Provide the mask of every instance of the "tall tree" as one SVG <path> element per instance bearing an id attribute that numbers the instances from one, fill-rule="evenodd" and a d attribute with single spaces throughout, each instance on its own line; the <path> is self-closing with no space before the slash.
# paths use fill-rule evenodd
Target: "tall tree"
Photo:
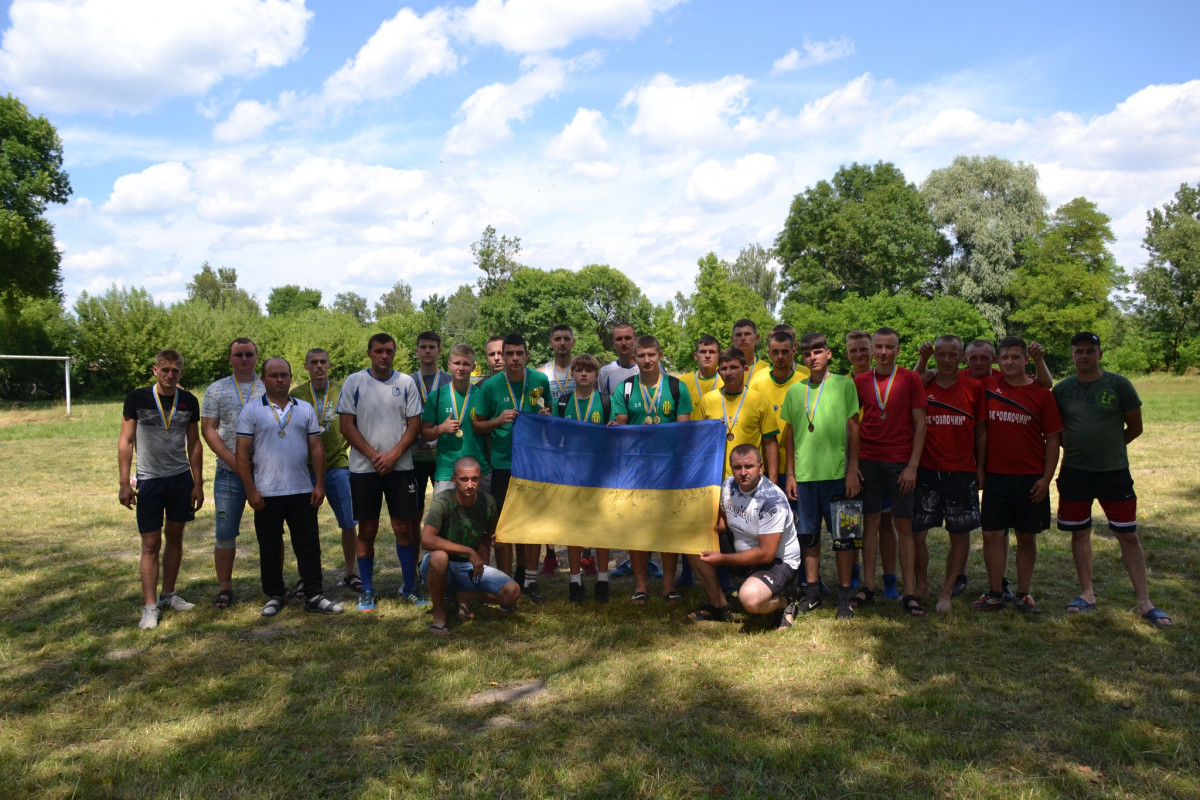
<path id="1" fill-rule="evenodd" d="M 1019 260 L 1009 286 L 1016 306 L 1008 319 L 1024 328 L 1025 333 L 1045 346 L 1053 368 L 1058 371 L 1067 366 L 1070 338 L 1079 331 L 1091 329 L 1107 341 L 1115 307 L 1109 295 L 1124 282 L 1123 272 L 1108 247 L 1115 239 L 1110 227 L 1110 218 L 1084 197 L 1078 197 L 1059 207 L 1038 234 L 1022 241 L 1017 248 Z"/>
<path id="2" fill-rule="evenodd" d="M 248 312 L 256 316 L 261 314 L 261 309 L 252 295 L 237 286 L 237 269 L 222 267 L 214 270 L 206 260 L 200 270 L 186 286 L 189 300 L 197 300 L 206 303 L 214 310 L 228 310 Z"/>
<path id="3" fill-rule="evenodd" d="M 721 340 L 723 347 L 729 346 L 733 323 L 742 317 L 754 320 L 763 338 L 776 321 L 767 310 L 757 293 L 745 286 L 732 280 L 731 266 L 711 252 L 698 261 L 699 270 L 695 279 L 695 288 L 689 299 L 686 317 L 682 319 L 682 338 L 674 367 L 681 368 L 691 364 L 695 344 L 701 335 L 711 334 Z"/>
<path id="4" fill-rule="evenodd" d="M 840 168 L 830 182 L 823 181 L 795 196 L 784 227 L 775 241 L 775 255 L 782 265 L 782 276 L 789 300 L 806 303 L 835 301 L 853 292 L 867 297 L 880 292 L 921 291 L 932 271 L 936 270 L 949 252 L 949 245 L 934 223 L 919 192 L 892 163 L 879 162 L 871 166 L 856 163 Z"/>
<path id="5" fill-rule="evenodd" d="M 443 326 L 443 336 L 457 342 L 467 342 L 473 345 L 477 344 L 473 336 L 476 332 L 479 315 L 479 300 L 469 285 L 463 284 L 447 300 Z M 478 344 L 484 344 L 481 340 Z"/>
<path id="6" fill-rule="evenodd" d="M 487 225 L 480 240 L 470 246 L 476 266 L 485 273 L 478 281 L 481 297 L 496 292 L 509 282 L 516 271 L 522 266 L 517 259 L 521 252 L 520 237 L 498 236 L 494 226 Z"/>
<path id="7" fill-rule="evenodd" d="M 71 192 L 68 174 L 62 170 L 62 144 L 55 129 L 44 116 L 32 117 L 24 104 L 10 94 L 0 99 L 0 297 L 10 306 L 21 296 L 48 297 L 58 295 L 60 285 L 60 255 L 55 245 L 52 226 L 43 216 L 47 203 L 65 204 Z"/>
<path id="8" fill-rule="evenodd" d="M 1147 265 L 1135 275 L 1136 285 L 1141 296 L 1136 304 L 1151 334 L 1160 342 L 1166 368 L 1176 370 L 1195 364 L 1200 358 L 1200 183 L 1193 187 L 1182 183 L 1173 200 L 1147 213 L 1148 223 L 1143 245 L 1149 253 Z"/>
<path id="9" fill-rule="evenodd" d="M 415 309 L 412 297 L 412 288 L 403 281 L 397 281 L 391 289 L 382 295 L 375 305 L 375 320 L 387 315 L 406 314 L 411 314 Z"/>
<path id="10" fill-rule="evenodd" d="M 653 306 L 637 285 L 620 271 L 607 265 L 592 264 L 584 267 L 575 274 L 575 280 L 583 305 L 589 316 L 591 323 L 587 331 L 575 330 L 577 337 L 586 334 L 591 334 L 608 351 L 612 350 L 612 326 L 619 321 L 628 322 L 641 332 L 650 324 L 653 312 Z"/>
<path id="11" fill-rule="evenodd" d="M 75 360 L 81 364 L 85 385 L 94 392 L 115 394 L 152 381 L 151 370 L 154 354 L 166 346 L 187 353 L 187 343 L 171 341 L 168 337 L 168 320 L 166 310 L 143 288 L 121 288 L 114 285 L 102 295 L 92 296 L 85 292 L 81 293 L 73 308 L 78 321 L 78 335 L 73 354 Z"/>
<path id="12" fill-rule="evenodd" d="M 958 156 L 949 167 L 932 172 L 921 188 L 935 223 L 951 231 L 954 244 L 953 253 L 938 281 L 940 289 L 947 290 L 979 307 L 998 336 L 1006 331 L 1006 318 L 1013 306 L 1009 283 L 1017 259 L 1016 248 L 1021 240 L 1037 233 L 1042 223 L 1046 201 L 1037 187 L 1037 171 L 1034 166 L 993 156 Z"/>
<path id="13" fill-rule="evenodd" d="M 775 258 L 773 251 L 763 247 L 757 242 L 742 248 L 731 266 L 731 273 L 733 280 L 753 290 L 761 297 L 769 312 L 774 314 L 782 297 L 779 275 L 774 264 Z"/>
<path id="14" fill-rule="evenodd" d="M 295 285 L 285 285 L 272 289 L 267 302 L 267 311 L 270 316 L 278 316 L 298 313 L 320 307 L 322 296 L 321 290 L 305 288 Z"/>
<path id="15" fill-rule="evenodd" d="M 337 294 L 332 305 L 334 311 L 349 315 L 359 322 L 364 324 L 368 322 L 370 318 L 367 298 L 353 292 L 343 292 Z"/>

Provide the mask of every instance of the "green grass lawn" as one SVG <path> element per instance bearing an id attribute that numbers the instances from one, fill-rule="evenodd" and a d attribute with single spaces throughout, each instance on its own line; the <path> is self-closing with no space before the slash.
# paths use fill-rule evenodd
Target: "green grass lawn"
<path id="1" fill-rule="evenodd" d="M 117 504 L 116 442 L 120 402 L 77 402 L 68 421 L 60 406 L 0 410 L 0 493 L 5 509 L 0 555 L 0 796 L 5 798 L 424 797 L 817 797 L 1126 798 L 1200 797 L 1200 640 L 1196 634 L 1200 477 L 1192 455 L 1200 449 L 1200 378 L 1153 378 L 1136 381 L 1145 401 L 1146 433 L 1131 448 L 1153 599 L 1174 616 L 1175 628 L 1158 632 L 1140 621 L 1115 540 L 1099 535 L 1096 544 L 1097 613 L 1068 618 L 1062 608 L 1077 592 L 1067 536 L 1052 530 L 1042 538 L 1033 591 L 1047 613 L 1039 617 L 971 614 L 960 597 L 949 614 L 909 620 L 894 603 L 877 603 L 848 624 L 837 624 L 828 605 L 781 634 L 741 615 L 735 625 L 687 624 L 684 613 L 704 601 L 694 589 L 680 608 L 654 598 L 644 611 L 630 606 L 631 579 L 616 580 L 608 607 L 568 605 L 565 575 L 541 582 L 550 602 L 507 617 L 486 608 L 444 640 L 427 635 L 428 615 L 394 601 L 400 573 L 390 548 L 379 547 L 377 584 L 382 598 L 375 615 L 314 616 L 290 604 L 276 620 L 260 618 L 257 548 L 247 512 L 234 578 L 240 603 L 224 614 L 213 610 L 212 511 L 210 500 L 186 533 L 179 592 L 199 605 L 191 612 L 168 614 L 157 631 L 139 632 L 138 542 L 133 514 Z M 327 587 L 339 579 L 336 525 L 327 507 L 321 511 Z M 970 564 L 971 592 L 985 583 L 976 534 Z M 944 565 L 945 534 L 933 532 L 932 574 Z M 524 687 L 519 700 L 492 702 L 492 691 Z"/>

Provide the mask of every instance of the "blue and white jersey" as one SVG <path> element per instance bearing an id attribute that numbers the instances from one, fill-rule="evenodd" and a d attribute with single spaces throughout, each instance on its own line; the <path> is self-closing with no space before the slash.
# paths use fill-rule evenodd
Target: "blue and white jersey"
<path id="1" fill-rule="evenodd" d="M 382 453 L 394 448 L 406 430 L 409 417 L 421 417 L 423 404 L 418 387 L 409 375 L 395 371 L 385 380 L 374 376 L 368 368 L 349 376 L 343 385 L 337 408 L 338 415 L 355 415 L 358 429 L 371 447 Z M 371 461 L 352 446 L 349 453 L 351 473 L 370 473 L 375 471 Z M 413 448 L 409 447 L 395 463 L 394 469 L 398 471 L 410 471 L 414 469 L 413 460 Z"/>

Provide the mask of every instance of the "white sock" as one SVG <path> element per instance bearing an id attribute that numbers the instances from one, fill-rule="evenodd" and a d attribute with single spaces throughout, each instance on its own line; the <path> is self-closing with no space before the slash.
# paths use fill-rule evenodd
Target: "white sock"
<path id="1" fill-rule="evenodd" d="M 602 572 L 597 572 L 597 581 L 609 582 L 609 572 L 606 571 Z"/>
<path id="2" fill-rule="evenodd" d="M 577 574 L 571 574 L 569 582 L 572 584 L 581 584 L 582 582 L 580 574 L 576 573 Z"/>

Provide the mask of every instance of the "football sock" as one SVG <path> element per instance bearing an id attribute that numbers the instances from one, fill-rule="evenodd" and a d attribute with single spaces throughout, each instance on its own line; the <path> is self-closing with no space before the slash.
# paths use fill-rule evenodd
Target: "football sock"
<path id="1" fill-rule="evenodd" d="M 403 545 L 397 544 L 396 549 L 403 575 L 403 588 L 406 593 L 415 592 L 418 586 L 417 567 L 416 563 L 417 555 L 417 549 L 415 545 Z"/>
<path id="2" fill-rule="evenodd" d="M 373 586 L 373 570 L 374 554 L 367 556 L 360 556 L 356 558 L 359 574 L 363 584 L 363 591 L 374 591 Z"/>

